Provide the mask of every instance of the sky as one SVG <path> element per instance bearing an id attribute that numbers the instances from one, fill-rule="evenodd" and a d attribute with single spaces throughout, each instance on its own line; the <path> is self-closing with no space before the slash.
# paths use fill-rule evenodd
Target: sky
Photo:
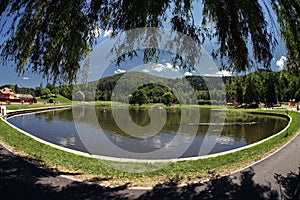
<path id="1" fill-rule="evenodd" d="M 182 76 L 199 75 L 194 71 L 185 71 L 175 66 L 175 69 L 171 64 L 170 56 L 166 54 L 161 56 L 158 63 L 155 64 L 143 65 L 142 56 L 133 60 L 124 62 L 121 66 L 116 66 L 112 64 L 100 75 L 97 71 L 98 68 L 92 65 L 91 64 L 90 68 L 88 72 L 89 80 L 96 80 L 100 77 L 108 76 L 129 71 L 139 71 L 145 73 L 149 73 L 153 75 L 161 76 L 169 78 L 174 78 Z M 18 75 L 15 71 L 15 67 L 14 63 L 9 63 L 5 65 L 0 64 L 0 85 L 11 84 L 13 85 L 18 84 L 19 87 L 37 87 L 42 83 L 44 87 L 48 80 L 43 79 L 41 75 L 28 72 L 26 72 L 22 75 L 18 76 Z M 274 57 L 271 63 L 271 69 L 275 71 L 280 71 L 285 67 L 287 59 L 286 58 L 286 51 L 285 46 L 283 42 L 279 41 L 278 45 L 274 51 Z M 108 41 L 111 33 L 111 30 L 94 30 L 99 34 L 98 43 L 100 47 L 103 42 Z M 202 46 L 205 51 L 207 51 L 207 57 L 209 57 L 210 52 L 216 47 L 215 43 L 216 39 L 211 41 L 205 41 L 204 45 Z M 215 62 L 210 58 L 205 58 L 201 61 L 201 65 L 207 67 L 207 69 L 218 66 L 219 65 L 217 61 Z M 232 73 L 225 71 L 217 71 L 212 74 L 204 72 L 200 75 L 210 74 L 211 75 L 222 75 L 231 76 Z M 201 17 L 200 12 L 194 12 L 196 23 L 201 21 Z M 4 36 L 1 33 L 0 38 L 0 44 L 5 40 Z M 9 19 L 2 18 L 1 23 Z M 97 59 L 90 59 L 95 61 L 93 61 L 98 63 Z M 271 21 L 268 18 L 267 21 Z"/>

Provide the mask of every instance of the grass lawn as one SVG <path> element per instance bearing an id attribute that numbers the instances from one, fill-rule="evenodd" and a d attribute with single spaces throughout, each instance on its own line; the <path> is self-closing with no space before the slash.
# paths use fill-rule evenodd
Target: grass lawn
<path id="1" fill-rule="evenodd" d="M 12 104 L 12 105 L 7 106 L 7 110 L 20 110 L 25 109 L 40 108 L 56 107 L 68 105 L 70 104 L 54 104 L 56 105 L 52 104 L 27 104 L 19 105 L 21 104 L 16 105 Z"/>
<path id="2" fill-rule="evenodd" d="M 58 95 L 55 96 L 57 97 L 52 97 L 47 99 L 43 99 L 39 97 L 37 97 L 37 101 L 40 102 L 47 102 L 51 99 L 56 102 L 65 103 L 66 103 L 70 104 L 72 101 L 58 94 Z"/>
<path id="3" fill-rule="evenodd" d="M 40 143 L 14 129 L 1 120 L 0 123 L 0 141 L 13 149 L 22 155 L 38 159 L 42 165 L 49 167 L 55 168 L 62 171 L 75 172 L 79 172 L 78 178 L 86 179 L 103 180 L 99 182 L 106 183 L 123 184 L 127 183 L 131 186 L 153 186 L 159 184 L 177 184 L 186 183 L 203 180 L 232 172 L 264 157 L 279 148 L 292 138 L 299 130 L 300 124 L 300 113 L 292 112 L 288 113 L 293 119 L 291 125 L 288 129 L 288 133 L 284 132 L 277 136 L 253 147 L 229 154 L 221 156 L 193 161 L 183 161 L 171 163 L 156 171 L 150 171 L 155 167 L 165 165 L 161 163 L 125 163 L 106 161 L 84 157 L 53 148 L 45 144 Z M 127 173 L 117 170 L 111 166 L 123 167 L 125 169 L 137 170 L 141 168 L 150 170 L 148 172 L 138 173 Z M 261 110 L 260 112 L 269 112 L 285 114 L 285 111 L 265 111 Z"/>
<path id="4" fill-rule="evenodd" d="M 187 105 L 176 104 L 171 106 L 167 106 L 162 103 L 151 103 L 139 105 L 129 105 L 125 103 L 108 101 L 90 101 L 88 102 L 74 102 L 74 104 L 75 104 L 94 105 L 104 107 L 111 107 L 112 105 L 122 107 L 122 106 L 132 108 L 150 108 L 154 106 L 158 106 L 162 107 L 166 109 L 181 108 L 205 108 L 222 109 L 234 109 L 234 107 L 230 106 L 224 106 L 212 105 L 214 106 L 208 105 Z"/>
<path id="5" fill-rule="evenodd" d="M 22 104 L 19 102 L 12 102 L 8 105 L 7 106 L 6 102 L 0 102 L 2 105 L 6 106 L 8 110 L 14 110 L 25 109 L 36 108 L 51 107 L 56 106 L 69 105 L 73 102 L 72 101 L 58 94 L 56 98 L 42 99 L 39 96 L 37 99 L 38 102 L 37 103 L 29 104 Z M 50 100 L 48 99 L 53 99 L 53 101 L 58 102 L 60 103 L 58 104 L 46 103 Z"/>

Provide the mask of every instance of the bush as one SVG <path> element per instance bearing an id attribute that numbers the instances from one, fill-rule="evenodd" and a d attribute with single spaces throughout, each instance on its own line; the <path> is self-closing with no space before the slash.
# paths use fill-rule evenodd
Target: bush
<path id="1" fill-rule="evenodd" d="M 200 99 L 202 100 L 198 100 L 198 105 L 211 105 L 211 101 L 209 100 L 204 100 Z"/>
<path id="2" fill-rule="evenodd" d="M 245 108 L 251 108 L 252 109 L 259 108 L 259 104 L 255 103 L 253 103 L 249 105 Z"/>
<path id="3" fill-rule="evenodd" d="M 51 91 L 47 88 L 45 88 L 41 90 L 41 98 L 46 99 L 51 97 Z"/>
<path id="4" fill-rule="evenodd" d="M 173 100 L 173 94 L 171 92 L 168 92 L 164 93 L 162 97 L 162 101 L 164 105 L 169 106 L 172 104 Z"/>

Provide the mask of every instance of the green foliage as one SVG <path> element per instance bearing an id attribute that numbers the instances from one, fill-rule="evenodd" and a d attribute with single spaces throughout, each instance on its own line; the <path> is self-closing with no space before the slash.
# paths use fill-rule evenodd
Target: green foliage
<path id="1" fill-rule="evenodd" d="M 229 66 L 235 66 L 230 68 L 238 72 L 244 71 L 252 67 L 249 61 L 248 44 L 247 39 L 251 39 L 252 43 L 253 55 L 258 63 L 262 63 L 267 68 L 269 68 L 271 59 L 272 57 L 270 49 L 272 38 L 267 29 L 267 23 L 265 20 L 261 5 L 258 0 L 247 1 L 233 0 L 229 1 L 223 0 L 204 0 L 203 23 L 207 27 L 211 26 L 212 21 L 214 26 L 213 34 L 217 35 L 220 48 L 215 52 L 215 56 L 220 55 L 221 58 L 228 57 L 229 62 Z"/>
<path id="2" fill-rule="evenodd" d="M 79 68 L 79 61 L 88 53 L 89 47 L 87 43 L 89 23 L 84 12 L 85 1 L 49 1 L 45 2 L 37 1 L 28 1 L 19 0 L 15 1 L 10 1 L 6 4 L 9 15 L 12 19 L 11 28 L 4 33 L 11 36 L 5 43 L 2 54 L 6 61 L 9 56 L 17 64 L 17 72 L 21 74 L 28 70 L 40 73 L 46 78 L 53 77 L 54 81 L 59 78 L 63 80 L 73 80 Z M 3 17 L 4 13 L 2 11 L 1 16 Z"/>
<path id="3" fill-rule="evenodd" d="M 18 94 L 19 92 L 19 88 L 17 84 L 16 84 L 14 88 L 15 93 Z"/>
<path id="4" fill-rule="evenodd" d="M 203 77 L 194 76 L 186 77 L 187 82 L 192 86 L 193 90 L 186 90 L 181 79 L 172 79 L 158 78 L 147 74 L 137 73 L 133 76 L 155 83 L 162 83 L 160 84 L 146 84 L 138 89 L 142 89 L 146 96 L 147 103 L 163 103 L 163 94 L 170 92 L 174 92 L 170 89 L 176 85 L 179 89 L 178 93 L 180 94 L 181 101 L 180 103 L 175 94 L 172 93 L 173 97 L 172 103 L 195 104 L 206 105 L 204 104 L 210 105 L 212 100 L 217 104 L 224 104 L 224 98 L 229 102 L 234 100 L 240 103 L 252 104 L 253 102 L 260 103 L 269 103 L 273 104 L 284 101 L 286 102 L 291 99 L 298 98 L 299 92 L 295 93 L 299 90 L 300 84 L 300 77 L 294 74 L 290 74 L 286 71 L 278 72 L 265 71 L 264 70 L 249 74 L 246 76 L 224 77 L 225 91 L 221 90 L 221 86 L 216 86 L 217 89 L 210 91 L 207 88 Z M 85 101 L 92 101 L 96 100 L 105 101 L 111 101 L 111 96 L 115 86 L 122 75 L 114 75 L 114 76 L 103 78 L 96 82 L 91 82 L 80 86 L 81 91 L 84 91 L 85 97 Z M 119 94 L 119 99 L 113 99 L 117 101 L 125 103 L 129 95 L 134 95 L 126 93 L 132 85 L 137 85 L 141 81 L 135 78 L 126 79 L 126 84 L 122 84 L 121 94 Z M 72 92 L 73 86 L 60 86 L 59 89 L 60 94 L 70 99 L 72 98 Z M 192 94 L 196 96 L 198 101 L 196 102 L 190 102 Z M 216 82 L 214 77 L 204 77 L 209 81 Z M 139 103 L 130 96 L 130 103 L 135 104 Z M 94 98 L 91 92 L 92 90 L 96 90 Z M 167 87 L 169 84 L 170 88 Z"/>
<path id="5" fill-rule="evenodd" d="M 98 36 L 99 29 L 113 31 L 113 35 L 126 30 L 144 27 L 164 27 L 166 23 L 172 29 L 187 35 L 200 44 L 206 39 L 217 37 L 219 48 L 212 53 L 216 57 L 226 58 L 225 63 L 230 70 L 240 72 L 252 67 L 248 46 L 252 46 L 253 56 L 256 62 L 261 64 L 266 68 L 270 68 L 270 62 L 273 57 L 271 51 L 275 41 L 267 27 L 266 16 L 273 11 L 263 12 L 263 5 L 268 3 L 257 0 L 248 1 L 234 0 L 203 0 L 201 4 L 197 4 L 193 1 L 179 0 L 131 0 L 102 1 L 94 0 L 88 1 L 80 0 L 58 1 L 51 0 L 47 1 L 32 0 L 28 1 L 22 0 L 7 0 L 1 2 L 0 11 L 1 18 L 6 19 L 1 32 L 5 39 L 1 49 L 2 59 L 5 64 L 10 59 L 17 65 L 16 70 L 21 74 L 27 71 L 37 72 L 49 79 L 71 82 L 75 80 L 77 72 L 80 68 L 79 64 L 90 52 Z M 299 55 L 300 49 L 299 38 L 299 0 L 289 1 L 270 0 L 278 17 L 281 31 L 288 49 L 289 62 L 292 67 L 299 67 Z M 160 51 L 153 49 L 144 49 L 144 62 L 146 63 L 158 57 Z M 179 63 L 182 68 L 192 67 L 193 63 L 186 62 L 180 55 L 176 55 L 173 64 Z M 135 51 L 123 54 L 116 60 L 117 64 L 136 55 Z M 195 12 L 202 12 L 203 20 L 202 24 L 197 24 L 193 16 Z M 140 38 L 134 36 L 126 39 L 125 46 L 130 46 Z M 150 40 L 155 44 L 160 44 L 160 38 L 152 36 Z M 179 47 L 186 49 L 184 42 L 178 42 Z M 4 27 L 10 27 L 6 31 Z M 194 52 L 188 52 L 191 56 Z"/>
<path id="6" fill-rule="evenodd" d="M 273 7 L 276 12 L 278 21 L 279 22 L 281 34 L 285 42 L 288 52 L 288 66 L 289 70 L 299 72 L 300 66 L 299 62 L 300 60 L 300 31 L 299 33 L 300 27 L 299 17 L 300 15 L 300 0 L 271 0 Z"/>
<path id="7" fill-rule="evenodd" d="M 294 74 L 289 74 L 288 77 L 286 71 L 279 72 L 263 71 L 257 71 L 246 76 L 228 77 L 226 83 L 227 101 L 235 100 L 240 103 L 246 103 L 250 104 L 254 102 L 258 103 L 261 102 L 274 104 L 275 103 L 283 101 L 287 102 L 291 99 L 298 97 L 296 93 L 299 88 L 300 84 L 300 77 Z"/>
<path id="8" fill-rule="evenodd" d="M 46 88 L 47 88 L 51 91 L 55 89 L 55 85 L 53 84 L 47 83 Z"/>
<path id="9" fill-rule="evenodd" d="M 56 95 L 60 93 L 59 89 L 58 88 L 54 88 L 51 90 L 52 94 L 55 94 Z"/>
<path id="10" fill-rule="evenodd" d="M 199 101 L 198 99 L 198 105 L 211 105 L 211 101 L 209 100 L 204 100 L 200 99 Z"/>
<path id="11" fill-rule="evenodd" d="M 70 104 L 71 102 L 72 101 L 68 99 L 58 94 L 59 95 L 54 96 L 56 97 L 47 98 L 47 99 L 39 97 L 37 99 L 38 102 L 44 102 L 48 103 L 50 99 L 51 100 L 54 102 L 57 102 L 65 104 Z M 22 108 L 21 106 L 20 110 Z"/>
<path id="12" fill-rule="evenodd" d="M 47 88 L 45 88 L 41 90 L 41 97 L 46 99 L 51 97 L 51 91 Z"/>
<path id="13" fill-rule="evenodd" d="M 300 101 L 300 88 L 296 91 L 295 95 L 295 99 L 296 101 Z"/>
<path id="14" fill-rule="evenodd" d="M 36 97 L 37 96 L 41 96 L 42 87 L 41 89 L 41 87 L 36 87 L 34 91 Z"/>
<path id="15" fill-rule="evenodd" d="M 164 105 L 169 106 L 173 103 L 173 94 L 171 92 L 167 92 L 165 93 L 164 93 L 162 97 L 162 101 Z"/>
<path id="16" fill-rule="evenodd" d="M 75 101 L 85 101 L 86 100 L 85 95 L 82 91 L 78 90 L 79 91 L 75 91 L 72 97 L 73 97 L 72 100 Z"/>
<path id="17" fill-rule="evenodd" d="M 149 100 L 146 94 L 146 91 L 143 89 L 139 89 L 135 91 L 132 96 L 130 100 L 130 104 L 135 104 L 133 105 L 138 104 L 140 107 L 143 104 L 145 104 L 149 102 Z"/>
<path id="18" fill-rule="evenodd" d="M 71 84 L 70 86 L 60 86 L 58 87 L 59 91 L 59 94 L 66 98 L 71 99 L 72 99 L 72 92 L 73 88 Z"/>

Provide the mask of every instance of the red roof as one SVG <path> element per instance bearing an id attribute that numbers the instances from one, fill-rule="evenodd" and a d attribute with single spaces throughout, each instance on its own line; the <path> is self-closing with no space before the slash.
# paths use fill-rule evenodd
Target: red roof
<path id="1" fill-rule="evenodd" d="M 2 89 L 1 88 L 1 93 L 4 94 L 14 94 L 11 89 L 10 89 L 6 87 Z"/>

